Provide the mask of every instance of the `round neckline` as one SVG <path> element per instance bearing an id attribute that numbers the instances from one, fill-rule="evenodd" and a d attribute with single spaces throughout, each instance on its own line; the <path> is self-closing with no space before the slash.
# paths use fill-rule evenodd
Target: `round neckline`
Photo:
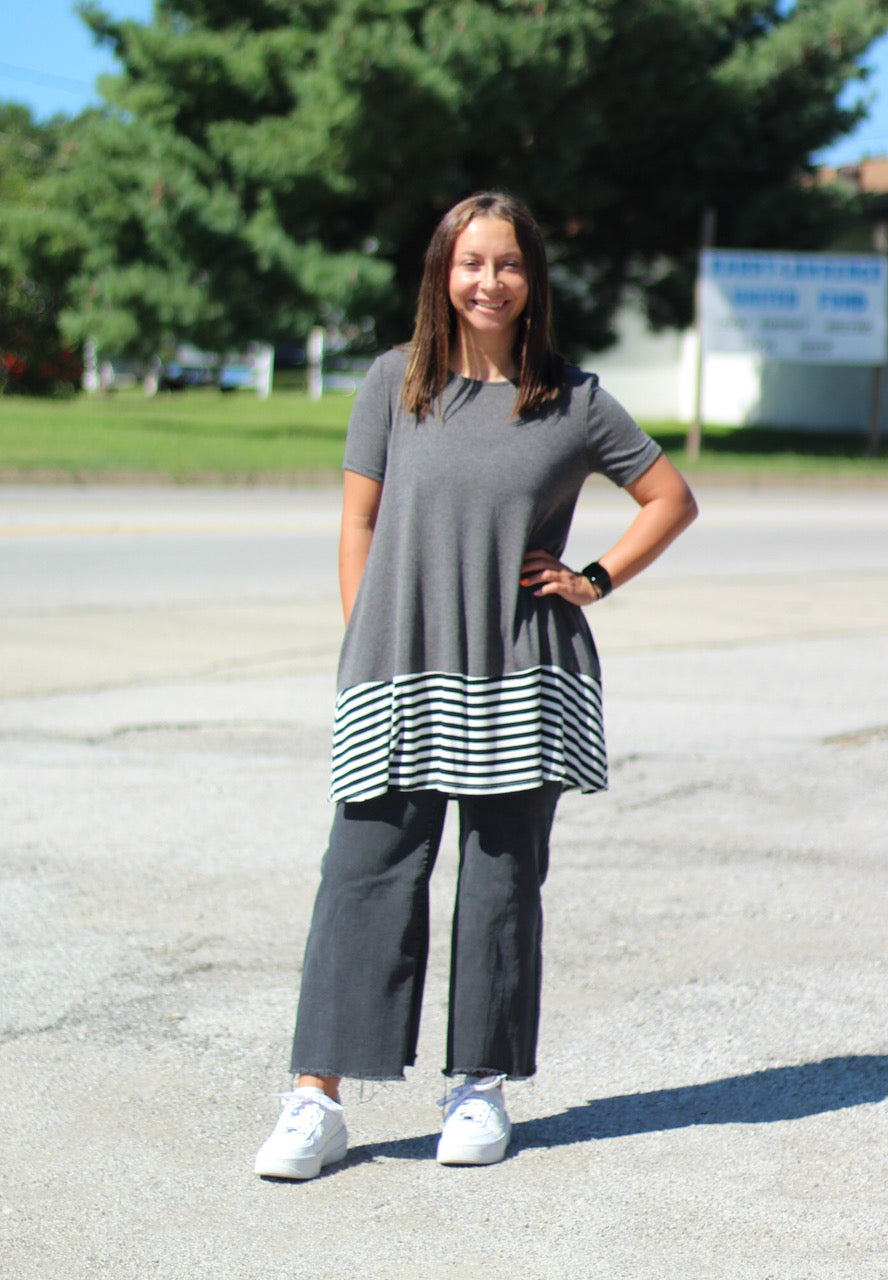
<path id="1" fill-rule="evenodd" d="M 519 384 L 518 379 L 488 380 L 472 378 L 452 370 L 449 371 L 451 377 L 465 383 L 485 387 L 509 387 L 515 390 Z"/>

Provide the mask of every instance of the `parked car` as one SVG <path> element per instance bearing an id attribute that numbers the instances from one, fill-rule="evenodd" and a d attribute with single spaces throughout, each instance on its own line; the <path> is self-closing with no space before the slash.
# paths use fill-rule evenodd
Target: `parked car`
<path id="1" fill-rule="evenodd" d="M 158 377 L 158 390 L 179 390 L 191 387 L 210 386 L 216 385 L 219 376 L 217 368 L 204 364 L 187 364 L 177 361 L 171 361 L 161 365 Z"/>

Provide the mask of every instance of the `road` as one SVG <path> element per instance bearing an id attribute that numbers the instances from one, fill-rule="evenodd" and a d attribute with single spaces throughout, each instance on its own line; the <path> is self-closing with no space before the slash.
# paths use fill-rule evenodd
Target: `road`
<path id="1" fill-rule="evenodd" d="M 546 972 L 539 1076 L 509 1090 L 515 1137 L 506 1162 L 489 1170 L 443 1170 L 433 1161 L 445 1013 L 447 916 L 455 873 L 451 830 L 434 883 L 432 953 L 418 1065 L 405 1086 L 345 1086 L 352 1148 L 345 1164 L 304 1186 L 255 1180 L 251 1160 L 277 1113 L 308 916 L 328 823 L 326 754 L 340 620 L 335 588 L 337 496 L 333 489 L 179 489 L 11 486 L 0 489 L 0 1115 L 3 1146 L 0 1257 L 17 1280 L 41 1276 L 247 1280 L 319 1277 L 662 1280 L 885 1280 L 888 1113 L 886 820 L 888 809 L 888 494 L 875 490 L 703 489 L 700 521 L 650 572 L 590 612 L 603 660 L 612 789 L 598 798 L 563 798 L 546 893 Z M 632 513 L 626 495 L 594 483 L 584 493 L 567 556 L 580 564 L 600 553 Z"/>

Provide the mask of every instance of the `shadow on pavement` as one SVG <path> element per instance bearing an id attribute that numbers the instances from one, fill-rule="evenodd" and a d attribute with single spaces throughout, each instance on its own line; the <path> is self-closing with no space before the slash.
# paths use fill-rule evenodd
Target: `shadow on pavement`
<path id="1" fill-rule="evenodd" d="M 791 1120 L 885 1100 L 888 1095 L 888 1055 L 862 1055 L 829 1058 L 815 1063 L 769 1069 L 701 1084 L 593 1100 L 556 1115 L 514 1124 L 506 1160 L 524 1149 L 561 1147 L 584 1142 L 708 1124 L 759 1124 Z M 439 1134 L 435 1133 L 351 1147 L 345 1160 L 322 1170 L 321 1177 L 330 1176 L 346 1168 L 380 1159 L 433 1160 Z"/>
<path id="2" fill-rule="evenodd" d="M 593 1100 L 557 1115 L 514 1125 L 510 1152 L 533 1147 L 549 1147 L 706 1124 L 757 1124 L 791 1120 L 883 1100 L 888 1096 L 888 1055 L 862 1055 L 830 1058 L 819 1062 L 770 1069 L 701 1084 Z"/>
<path id="3" fill-rule="evenodd" d="M 707 1124 L 760 1124 L 791 1120 L 879 1101 L 888 1098 L 888 1055 L 860 1055 L 830 1058 L 814 1063 L 775 1068 L 701 1084 L 593 1100 L 573 1107 L 560 1114 L 514 1124 L 508 1158 L 523 1149 L 545 1148 Z M 438 1133 L 352 1147 L 344 1163 L 330 1170 L 379 1159 L 426 1160 L 433 1158 Z"/>

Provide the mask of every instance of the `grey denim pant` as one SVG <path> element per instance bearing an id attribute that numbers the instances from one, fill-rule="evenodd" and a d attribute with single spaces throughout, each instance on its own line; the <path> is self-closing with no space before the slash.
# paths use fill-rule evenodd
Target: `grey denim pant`
<path id="1" fill-rule="evenodd" d="M 375 800 L 337 804 L 306 947 L 291 1064 L 294 1073 L 375 1080 L 398 1079 L 415 1060 L 429 939 L 429 882 L 441 839 L 448 797 L 437 791 L 391 791 Z M 522 1079 L 534 1074 L 540 1005 L 542 922 L 541 887 L 547 875 L 550 832 L 561 787 L 557 782 L 517 793 L 458 797 L 460 862 L 452 929 L 449 1016 L 445 1074 L 496 1072 Z"/>

